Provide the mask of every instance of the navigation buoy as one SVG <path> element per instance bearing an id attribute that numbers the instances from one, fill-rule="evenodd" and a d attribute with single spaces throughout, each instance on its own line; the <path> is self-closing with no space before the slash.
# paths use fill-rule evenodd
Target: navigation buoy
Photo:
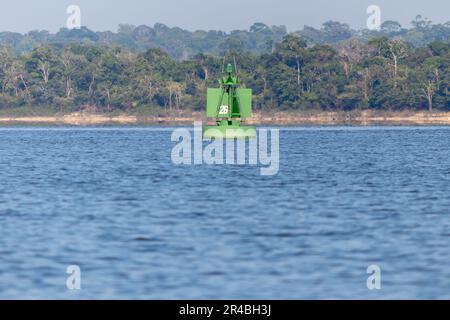
<path id="1" fill-rule="evenodd" d="M 252 117 L 252 90 L 245 88 L 239 88 L 239 80 L 237 76 L 233 74 L 233 67 L 229 63 L 226 70 L 226 75 L 222 76 L 220 80 L 220 88 L 207 88 L 207 118 L 215 118 L 216 126 L 203 126 L 203 137 L 206 139 L 235 139 L 256 138 L 256 128 L 253 126 L 246 126 L 242 125 L 246 118 Z"/>

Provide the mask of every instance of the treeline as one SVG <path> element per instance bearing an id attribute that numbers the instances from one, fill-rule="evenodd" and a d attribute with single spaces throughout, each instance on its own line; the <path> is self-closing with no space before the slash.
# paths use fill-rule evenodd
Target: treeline
<path id="1" fill-rule="evenodd" d="M 211 55 L 222 56 L 231 50 L 258 54 L 274 52 L 276 46 L 288 33 L 285 26 L 271 26 L 261 23 L 255 23 L 247 30 L 237 30 L 226 32 L 213 30 L 207 31 L 200 30 L 192 32 L 175 27 L 171 27 L 158 23 L 151 27 L 145 25 L 137 26 L 126 24 L 120 25 L 117 32 L 95 32 L 85 27 L 78 29 L 69 30 L 64 28 L 55 34 L 44 31 L 32 31 L 24 34 L 9 32 L 0 32 L 0 45 L 10 46 L 15 54 L 19 55 L 29 52 L 38 46 L 53 44 L 80 44 L 118 46 L 137 51 L 144 52 L 152 48 L 159 48 L 166 52 L 175 59 L 188 59 L 199 53 Z M 351 29 L 347 24 L 334 21 L 325 22 L 320 29 L 306 26 L 301 30 L 293 32 L 293 34 L 306 39 L 310 45 L 319 44 L 328 44 L 333 46 L 350 39 L 356 39 L 366 42 L 372 39 L 382 37 L 403 39 L 414 47 L 423 47 L 434 41 L 448 41 L 450 36 L 450 22 L 442 24 L 434 24 L 429 20 L 418 15 L 411 23 L 411 28 L 404 28 L 396 21 L 385 21 L 377 31 Z"/>
<path id="2" fill-rule="evenodd" d="M 121 47 L 86 44 L 49 44 L 40 46 L 18 57 L 9 46 L 0 46 L 0 109 L 26 107 L 35 109 L 50 106 L 59 111 L 74 111 L 79 110 L 102 111 L 125 110 L 129 112 L 143 108 L 154 108 L 163 112 L 204 109 L 206 88 L 210 86 L 218 86 L 218 78 L 227 62 L 235 64 L 242 83 L 254 92 L 255 109 L 270 110 L 336 110 L 371 109 L 394 110 L 411 109 L 422 110 L 449 110 L 450 56 L 450 45 L 448 41 L 434 41 L 425 46 L 416 48 L 400 38 L 379 37 L 364 42 L 354 38 L 341 42 L 335 46 L 324 44 L 308 45 L 307 40 L 294 34 L 284 35 L 280 42 L 275 44 L 270 52 L 258 54 L 235 49 L 227 51 L 223 57 L 212 55 L 198 54 L 189 59 L 177 60 L 161 49 L 152 49 L 142 52 Z"/>

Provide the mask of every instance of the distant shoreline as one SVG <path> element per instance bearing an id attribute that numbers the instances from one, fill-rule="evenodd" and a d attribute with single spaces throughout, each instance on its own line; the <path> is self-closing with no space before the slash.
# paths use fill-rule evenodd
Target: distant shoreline
<path id="1" fill-rule="evenodd" d="M 359 125 L 365 126 L 368 125 L 450 125 L 450 112 L 404 111 L 393 112 L 359 111 L 338 111 L 334 112 L 314 111 L 300 111 L 296 112 L 290 111 L 279 111 L 274 113 L 256 112 L 252 118 L 246 120 L 246 124 L 259 125 Z M 168 115 L 138 115 L 124 114 L 116 115 L 85 113 L 81 112 L 61 115 L 39 115 L 17 116 L 0 115 L 0 126 L 29 125 L 57 125 L 80 126 L 117 125 L 164 125 L 179 126 L 192 125 L 194 121 L 199 121 L 208 122 L 202 112 L 179 113 Z"/>

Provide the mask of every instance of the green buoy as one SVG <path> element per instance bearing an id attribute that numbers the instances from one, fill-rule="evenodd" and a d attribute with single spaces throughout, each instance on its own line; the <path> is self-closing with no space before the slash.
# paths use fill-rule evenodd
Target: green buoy
<path id="1" fill-rule="evenodd" d="M 233 69 L 231 64 L 228 64 L 225 75 L 219 80 L 220 84 L 220 88 L 208 88 L 207 93 L 207 118 L 214 118 L 216 122 L 216 126 L 203 126 L 203 137 L 206 139 L 235 139 L 256 138 L 256 128 L 252 126 L 246 126 L 242 125 L 244 119 L 252 117 L 252 89 L 239 88 L 239 80 L 237 76 L 233 75 Z"/>

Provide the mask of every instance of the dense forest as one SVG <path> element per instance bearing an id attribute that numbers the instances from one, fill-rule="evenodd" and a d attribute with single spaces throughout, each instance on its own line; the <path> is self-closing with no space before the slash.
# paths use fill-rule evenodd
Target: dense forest
<path id="1" fill-rule="evenodd" d="M 161 112 L 172 112 L 184 110 L 202 110 L 205 106 L 205 94 L 207 86 L 218 86 L 217 79 L 227 62 L 234 64 L 244 86 L 254 89 L 255 109 L 268 110 L 356 110 L 371 109 L 394 110 L 450 110 L 449 88 L 450 80 L 450 23 L 434 24 L 419 16 L 413 21 L 411 29 L 405 29 L 393 21 L 384 22 L 379 31 L 353 31 L 345 24 L 326 22 L 321 30 L 307 27 L 300 31 L 287 34 L 285 27 L 269 27 L 261 23 L 254 24 L 249 31 L 235 31 L 228 33 L 213 31 L 201 31 L 191 32 L 158 24 L 154 27 L 122 25 L 117 33 L 107 32 L 93 32 L 85 28 L 74 30 L 62 30 L 55 35 L 41 30 L 24 35 L 4 32 L 0 34 L 0 110 L 24 108 L 35 109 L 51 106 L 55 111 L 106 111 L 123 110 L 129 112 L 152 109 Z"/>
<path id="2" fill-rule="evenodd" d="M 226 32 L 213 30 L 207 31 L 200 30 L 192 32 L 176 27 L 172 28 L 160 23 L 158 23 L 151 27 L 145 25 L 137 26 L 126 24 L 119 25 L 118 32 L 95 32 L 85 27 L 70 30 L 63 28 L 55 34 L 44 31 L 35 30 L 24 34 L 9 32 L 0 32 L 0 45 L 10 46 L 15 54 L 19 55 L 30 51 L 40 45 L 57 44 L 73 44 L 80 43 L 94 45 L 117 46 L 141 52 L 154 48 L 162 49 L 175 59 L 187 59 L 198 53 L 220 56 L 231 50 L 241 51 L 259 54 L 272 52 L 276 46 L 288 33 L 286 26 L 271 26 L 261 23 L 255 23 L 247 30 L 237 30 Z M 450 22 L 443 24 L 434 24 L 429 20 L 419 15 L 411 22 L 411 28 L 403 28 L 400 23 L 393 21 L 384 21 L 379 30 L 353 30 L 347 24 L 334 21 L 327 21 L 318 29 L 306 25 L 302 30 L 291 32 L 306 40 L 309 45 L 320 44 L 328 44 L 334 46 L 339 43 L 351 39 L 357 39 L 364 42 L 374 38 L 386 37 L 402 39 L 414 47 L 423 47 L 434 41 L 448 41 L 450 33 Z"/>

